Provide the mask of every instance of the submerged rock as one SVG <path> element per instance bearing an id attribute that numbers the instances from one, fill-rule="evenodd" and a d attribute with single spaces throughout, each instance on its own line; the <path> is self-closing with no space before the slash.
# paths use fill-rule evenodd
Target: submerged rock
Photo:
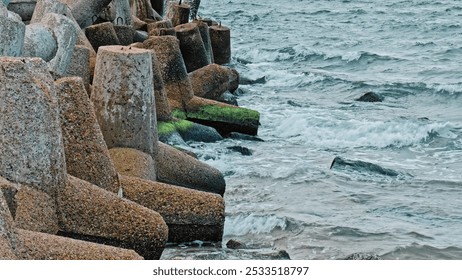
<path id="1" fill-rule="evenodd" d="M 365 102 L 381 102 L 383 101 L 383 97 L 373 92 L 368 92 L 366 93 L 360 97 L 356 99 L 356 101 Z"/>
<path id="2" fill-rule="evenodd" d="M 230 146 L 232 147 L 228 147 L 226 148 L 232 151 L 238 152 L 243 155 L 246 156 L 251 156 L 252 154 L 251 150 L 248 149 L 248 148 L 241 146 Z"/>
<path id="3" fill-rule="evenodd" d="M 378 255 L 363 253 L 354 253 L 352 254 L 347 256 L 344 260 L 381 260 L 381 259 Z"/>
<path id="4" fill-rule="evenodd" d="M 231 239 L 226 243 L 226 247 L 229 249 L 247 249 L 247 245 L 239 241 L 233 240 L 235 239 Z"/>
<path id="5" fill-rule="evenodd" d="M 403 173 L 396 171 L 392 169 L 385 168 L 373 163 L 357 160 L 351 160 L 342 158 L 337 156 L 334 159 L 329 169 L 341 169 L 350 168 L 357 171 L 363 171 L 367 173 L 373 173 L 387 176 L 396 177 L 400 175 L 404 175 Z"/>

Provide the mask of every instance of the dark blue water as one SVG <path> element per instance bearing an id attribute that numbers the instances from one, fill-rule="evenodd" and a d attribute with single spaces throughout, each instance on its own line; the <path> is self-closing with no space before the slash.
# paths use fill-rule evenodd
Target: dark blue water
<path id="1" fill-rule="evenodd" d="M 292 1 L 260 0 L 202 0 L 199 15 L 214 18 L 232 29 L 232 66 L 248 79 L 265 78 L 266 82 L 241 86 L 240 105 L 260 111 L 262 116 L 259 135 L 265 142 L 227 140 L 214 144 L 190 143 L 191 147 L 209 164 L 218 168 L 227 176 L 225 242 L 230 239 L 242 241 L 248 246 L 248 250 L 236 251 L 220 248 L 174 248 L 166 251 L 165 258 L 221 258 L 226 259 L 255 258 L 279 250 L 286 250 L 293 259 L 340 259 L 354 253 L 372 254 L 387 259 L 462 259 L 462 1 L 448 1 L 296 0 Z M 354 101 L 363 94 L 371 91 L 381 96 L 384 102 L 370 103 Z M 242 156 L 225 148 L 233 145 L 243 145 L 253 152 L 253 156 Z M 330 168 L 335 156 L 343 160 Z"/>

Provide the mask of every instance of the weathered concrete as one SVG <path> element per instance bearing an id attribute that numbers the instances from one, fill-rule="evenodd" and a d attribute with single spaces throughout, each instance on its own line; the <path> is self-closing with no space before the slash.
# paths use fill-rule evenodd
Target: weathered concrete
<path id="1" fill-rule="evenodd" d="M 119 184 L 118 175 L 110 157 L 107 147 L 102 134 L 91 102 L 86 92 L 81 79 L 76 77 L 70 78 L 63 78 L 55 82 L 56 88 L 59 98 L 60 117 L 64 147 L 66 157 L 67 173 L 94 184 L 106 190 L 113 192 L 117 192 L 119 188 Z"/>
<path id="2" fill-rule="evenodd" d="M 159 259 L 166 243 L 168 234 L 168 228 L 161 216 L 154 211 L 128 200 L 118 197 L 116 194 L 108 192 L 96 186 L 69 175 L 69 180 L 65 187 L 60 192 L 58 199 L 59 218 L 61 231 L 61 235 L 124 248 L 132 249 L 142 256 L 147 259 Z"/>
<path id="3" fill-rule="evenodd" d="M 151 155 L 155 149 L 153 138 L 152 118 L 154 93 L 151 51 L 137 48 L 114 46 L 104 46 L 98 52 L 93 85 L 93 92 L 91 99 L 95 107 L 96 115 L 108 148 L 119 147 L 124 147 L 137 149 Z"/>
<path id="4" fill-rule="evenodd" d="M 76 45 L 74 49 L 72 58 L 66 72 L 64 76 L 69 77 L 74 77 L 76 76 L 81 78 L 87 92 L 89 96 L 91 91 L 90 85 L 93 74 L 91 59 L 92 61 L 92 50 L 86 46 L 82 45 Z"/>
<path id="5" fill-rule="evenodd" d="M 16 58 L 0 57 L 0 136 L 0 175 L 12 182 L 24 184 L 43 191 L 52 197 L 56 197 L 57 190 L 65 184 L 66 178 L 66 171 L 63 145 L 59 118 L 58 105 L 53 80 L 44 61 L 39 58 Z"/>
<path id="6" fill-rule="evenodd" d="M 142 152 L 134 149 L 128 148 L 113 148 L 109 150 L 109 152 L 112 160 L 119 174 L 129 176 L 140 178 L 152 181 L 156 181 L 156 176 L 155 163 L 151 155 Z"/>
<path id="7" fill-rule="evenodd" d="M 209 27 L 209 30 L 212 48 L 214 56 L 214 62 L 220 65 L 230 63 L 231 57 L 231 36 L 229 28 L 220 24 L 219 26 L 214 25 Z"/>
<path id="8" fill-rule="evenodd" d="M 22 21 L 30 21 L 32 17 L 36 4 L 36 0 L 12 0 L 8 5 L 8 10 L 17 14 L 21 17 Z"/>
<path id="9" fill-rule="evenodd" d="M 178 3 L 172 3 L 170 2 L 168 6 L 168 10 L 166 15 L 166 19 L 171 20 L 174 27 L 181 24 L 185 24 L 185 23 L 189 22 L 190 12 L 190 5 L 185 3 L 180 4 Z"/>
<path id="10" fill-rule="evenodd" d="M 206 51 L 204 43 L 197 23 L 188 23 L 175 26 L 176 36 L 179 40 L 181 53 L 186 67 L 187 72 L 191 72 L 198 69 L 203 67 L 211 63 Z"/>
<path id="11" fill-rule="evenodd" d="M 23 57 L 39 57 L 48 62 L 55 56 L 58 49 L 57 43 L 52 31 L 47 27 L 46 27 L 41 24 L 30 24 L 26 26 L 25 32 L 25 36 L 23 52 Z"/>
<path id="12" fill-rule="evenodd" d="M 129 199 L 157 212 L 163 217 L 169 228 L 169 242 L 185 242 L 197 240 L 210 241 L 222 241 L 224 221 L 224 199 L 218 195 L 165 184 L 132 177 L 121 176 L 121 184 L 124 190 L 124 197 Z"/>
<path id="13" fill-rule="evenodd" d="M 19 228 L 39 232 L 54 234 L 58 233 L 58 220 L 56 210 L 56 201 L 44 192 L 22 185 L 18 185 L 16 191 L 14 198 L 14 216 L 15 226 Z"/>
<path id="14" fill-rule="evenodd" d="M 207 57 L 210 63 L 214 63 L 213 51 L 212 48 L 209 30 L 209 27 L 207 23 L 201 20 L 195 20 L 194 23 L 197 23 L 204 45 L 206 51 Z"/>
<path id="15" fill-rule="evenodd" d="M 168 121 L 172 119 L 170 105 L 168 101 L 167 94 L 165 90 L 164 81 L 163 81 L 158 59 L 154 51 L 151 48 L 152 54 L 152 59 L 153 77 L 155 100 L 155 112 L 154 116 L 156 116 L 157 121 Z M 155 140 L 158 138 L 154 138 L 154 142 Z M 144 43 L 143 46 L 144 48 Z"/>
<path id="16" fill-rule="evenodd" d="M 157 28 L 155 29 L 151 29 L 148 34 L 150 38 L 150 36 L 176 36 L 176 32 L 174 28 Z"/>
<path id="17" fill-rule="evenodd" d="M 54 75 L 61 76 L 65 74 L 68 66 L 72 57 L 73 51 L 77 41 L 79 35 L 79 31 L 76 27 L 75 23 L 72 20 L 65 16 L 53 13 L 47 13 L 41 21 L 42 24 L 52 30 L 57 43 L 57 49 L 56 54 L 53 59 L 48 62 L 50 73 L 51 71 Z"/>
<path id="18" fill-rule="evenodd" d="M 25 30 L 25 24 L 20 20 L 14 17 L 8 15 L 6 16 L 0 16 L 0 56 L 21 56 L 24 42 Z"/>
<path id="19" fill-rule="evenodd" d="M 72 13 L 69 7 L 64 3 L 60 1 L 56 0 L 37 0 L 33 15 L 30 22 L 33 23 L 39 23 L 43 19 L 46 14 L 50 13 L 54 13 L 62 15 L 69 17 L 73 20 Z"/>
<path id="20" fill-rule="evenodd" d="M 130 0 L 130 4 L 131 10 L 133 15 L 142 20 L 145 20 L 149 19 L 159 21 L 157 20 L 162 20 L 162 17 L 152 8 L 150 0 Z"/>
<path id="21" fill-rule="evenodd" d="M 76 0 L 70 5 L 72 13 L 78 24 L 83 29 L 89 26 L 93 23 L 93 17 L 99 14 L 112 0 Z"/>
<path id="22" fill-rule="evenodd" d="M 130 5 L 129 0 L 113 0 L 110 4 L 110 6 L 112 6 L 114 10 L 113 23 L 115 25 L 119 25 L 132 26 L 132 18 L 131 9 Z"/>
<path id="23" fill-rule="evenodd" d="M 238 74 L 230 68 L 226 67 L 216 64 L 211 64 L 206 66 L 192 72 L 188 74 L 192 87 L 195 96 L 201 97 L 214 100 L 219 100 L 223 93 L 230 89 L 232 83 L 236 80 L 238 80 Z"/>
<path id="24" fill-rule="evenodd" d="M 97 24 L 90 26 L 85 29 L 85 34 L 90 42 L 93 48 L 98 52 L 99 48 L 102 46 L 116 45 L 120 45 L 120 42 L 117 36 L 117 34 L 112 23 L 108 22 Z"/>
<path id="25" fill-rule="evenodd" d="M 179 42 L 177 38 L 172 36 L 153 36 L 143 43 L 146 48 L 154 50 L 155 53 L 159 62 L 159 66 L 160 70 L 171 108 L 184 110 L 185 105 L 193 96 L 193 94 L 179 46 Z"/>
<path id="26" fill-rule="evenodd" d="M 159 150 L 155 159 L 157 170 L 157 180 L 166 183 L 203 191 L 216 193 L 222 195 L 224 194 L 226 185 L 224 178 L 220 171 L 168 145 L 159 142 Z"/>
<path id="27" fill-rule="evenodd" d="M 16 231 L 14 227 L 14 223 L 6 200 L 5 199 L 1 190 L 11 184 L 11 183 L 4 179 L 5 178 L 0 177 L 0 260 L 9 260 L 17 259 L 18 257 L 15 252 L 15 250 L 17 243 Z"/>
<path id="28" fill-rule="evenodd" d="M 22 259 L 29 260 L 142 260 L 143 258 L 134 251 L 105 245 L 82 241 L 48 234 L 24 230 L 18 230 L 18 238 L 21 242 L 17 250 Z"/>

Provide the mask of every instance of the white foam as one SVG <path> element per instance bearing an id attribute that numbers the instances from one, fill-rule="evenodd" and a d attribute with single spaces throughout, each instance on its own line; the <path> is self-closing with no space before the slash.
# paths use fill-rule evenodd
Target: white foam
<path id="1" fill-rule="evenodd" d="M 227 217 L 225 221 L 224 231 L 224 235 L 242 236 L 249 234 L 256 234 L 269 233 L 276 229 L 284 230 L 287 226 L 287 222 L 286 218 L 277 217 L 276 215 L 267 215 L 245 214 L 240 214 L 236 216 Z"/>
<path id="2" fill-rule="evenodd" d="M 450 138 L 454 138 L 456 135 L 450 131 L 451 125 L 448 123 L 426 123 L 413 120 L 399 119 L 379 121 L 375 120 L 339 119 L 332 119 L 332 116 L 319 116 L 303 114 L 295 114 L 282 121 L 275 131 L 276 135 L 290 140 L 313 145 L 333 148 L 336 147 L 346 148 L 351 147 L 375 147 L 382 148 L 390 146 L 402 147 L 412 145 L 427 140 L 430 134 L 438 133 L 440 137 Z"/>

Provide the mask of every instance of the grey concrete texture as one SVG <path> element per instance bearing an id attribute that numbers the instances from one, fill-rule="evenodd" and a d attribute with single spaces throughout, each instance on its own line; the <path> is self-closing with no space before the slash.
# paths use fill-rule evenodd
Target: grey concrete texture
<path id="1" fill-rule="evenodd" d="M 147 259 L 159 259 L 164 249 L 168 235 L 168 228 L 161 216 L 156 212 L 129 200 L 118 197 L 116 194 L 106 191 L 92 184 L 69 175 L 69 179 L 66 187 L 61 190 L 58 199 L 58 214 L 61 230 L 65 235 L 94 241 L 100 243 L 106 243 L 115 245 L 117 247 L 132 249 L 142 256 Z"/>
<path id="2" fill-rule="evenodd" d="M 21 242 L 17 249 L 18 255 L 20 255 L 22 259 L 29 260 L 142 260 L 143 258 L 134 251 L 105 245 L 99 244 L 48 234 L 25 230 L 18 230 L 18 238 Z"/>
<path id="3" fill-rule="evenodd" d="M 50 13 L 54 13 L 67 16 L 67 17 L 71 17 L 73 19 L 71 10 L 70 9 L 67 4 L 64 3 L 58 0 L 38 0 L 35 7 L 34 12 L 30 21 L 30 23 L 39 23 L 43 19 L 46 14 Z"/>
<path id="4" fill-rule="evenodd" d="M 108 148 L 119 147 L 134 148 L 149 154 L 153 153 L 154 148 L 152 120 L 152 116 L 154 97 L 154 90 L 151 51 L 143 49 L 117 46 L 105 46 L 100 49 L 97 56 L 91 99 L 94 105 L 97 118 Z"/>
<path id="5" fill-rule="evenodd" d="M 36 0 L 12 0 L 8 5 L 8 10 L 17 14 L 21 17 L 22 21 L 30 21 L 32 17 L 36 4 Z"/>
<path id="6" fill-rule="evenodd" d="M 59 77 L 65 74 L 72 57 L 74 48 L 78 39 L 79 35 L 79 31 L 76 26 L 73 20 L 63 15 L 58 14 L 54 13 L 47 13 L 42 19 L 40 23 L 52 30 L 57 43 L 57 49 L 56 54 L 53 59 L 48 62 L 50 72 Z"/>
<path id="7" fill-rule="evenodd" d="M 13 260 L 18 258 L 15 252 L 15 247 L 17 246 L 17 242 L 16 231 L 14 227 L 14 223 L 6 199 L 5 199 L 2 191 L 0 191 L 0 260 Z M 12 184 L 5 179 L 0 176 L 0 190 Z"/>
<path id="8" fill-rule="evenodd" d="M 71 77 L 67 78 L 63 78 L 55 82 L 57 92 L 59 99 L 60 119 L 66 160 L 67 172 L 72 175 L 81 179 L 92 183 L 106 190 L 113 192 L 117 192 L 119 188 L 118 174 L 111 159 L 99 125 L 96 116 L 93 106 L 85 90 L 84 85 L 81 79 L 77 77 Z"/>
<path id="9" fill-rule="evenodd" d="M 25 24 L 20 20 L 14 17 L 8 16 L 0 16 L 0 56 L 11 56 L 16 57 L 21 56 L 24 42 L 25 34 Z"/>
<path id="10" fill-rule="evenodd" d="M 206 52 L 207 57 L 210 63 L 214 63 L 213 51 L 210 38 L 209 27 L 207 23 L 201 20 L 195 20 L 192 22 L 197 23 L 204 45 Z"/>
<path id="11" fill-rule="evenodd" d="M 159 143 L 159 150 L 157 155 L 155 158 L 157 170 L 157 179 L 158 181 L 174 185 L 181 186 L 202 191 L 216 193 L 220 195 L 224 195 L 226 184 L 224 178 L 220 171 L 164 143 Z"/>
<path id="12" fill-rule="evenodd" d="M 69 77 L 79 77 L 81 78 L 87 92 L 89 96 L 91 91 L 90 86 L 93 74 L 91 59 L 92 59 L 92 54 L 93 50 L 86 46 L 82 45 L 75 45 L 74 51 L 68 67 L 64 76 Z"/>
<path id="13" fill-rule="evenodd" d="M 93 17 L 98 15 L 112 0 L 77 0 L 70 4 L 70 7 L 73 15 L 80 27 L 83 29 L 89 26 L 93 23 Z"/>
<path id="14" fill-rule="evenodd" d="M 39 58 L 22 58 L 0 57 L 0 136 L 0 175 L 11 182 L 24 184 L 43 191 L 52 197 L 56 197 L 57 190 L 66 184 L 66 169 L 59 115 L 58 103 L 53 80 L 44 61 Z"/>
<path id="15" fill-rule="evenodd" d="M 203 67 L 211 63 L 204 44 L 198 24 L 194 22 L 179 25 L 175 26 L 176 36 L 179 40 L 181 53 L 188 73 L 198 69 Z"/>
<path id="16" fill-rule="evenodd" d="M 51 29 L 39 23 L 27 25 L 25 31 L 25 37 L 23 51 L 23 57 L 39 57 L 48 62 L 57 54 L 58 46 L 56 40 Z"/>
<path id="17" fill-rule="evenodd" d="M 156 170 L 155 163 L 151 155 L 142 152 L 134 149 L 128 148 L 113 148 L 108 151 L 112 160 L 119 174 L 127 176 L 130 176 L 152 181 L 156 181 Z"/>
<path id="18" fill-rule="evenodd" d="M 14 216 L 15 226 L 17 228 L 39 232 L 42 232 L 50 234 L 57 234 L 59 229 L 56 208 L 56 200 L 45 193 L 23 185 L 18 185 L 16 193 L 14 197 L 15 212 Z"/>

